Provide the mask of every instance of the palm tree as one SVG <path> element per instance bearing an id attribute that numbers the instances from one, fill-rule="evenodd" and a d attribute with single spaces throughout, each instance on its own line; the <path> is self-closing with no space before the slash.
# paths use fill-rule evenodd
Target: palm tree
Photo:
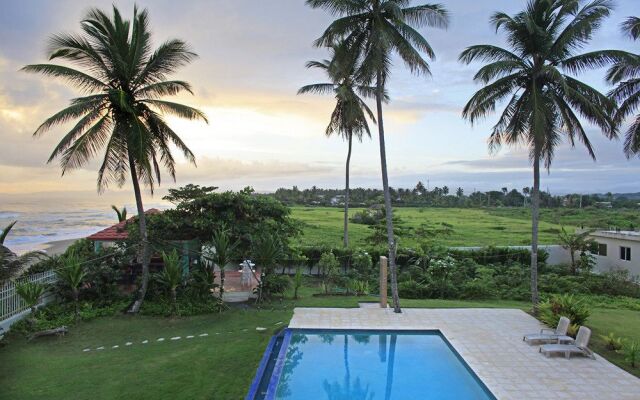
<path id="1" fill-rule="evenodd" d="M 358 62 L 357 79 L 364 84 L 375 83 L 375 91 L 382 177 L 386 215 L 386 224 L 393 303 L 395 312 L 401 312 L 397 287 L 397 271 L 395 259 L 396 245 L 393 230 L 393 216 L 388 179 L 382 105 L 386 83 L 390 75 L 392 53 L 397 53 L 412 72 L 428 75 L 430 71 L 427 61 L 422 57 L 423 52 L 430 60 L 436 56 L 427 40 L 412 26 L 421 27 L 425 26 L 443 28 L 448 25 L 448 13 L 441 5 L 427 4 L 409 7 L 410 0 L 307 0 L 307 4 L 314 8 L 324 8 L 339 18 L 333 22 L 316 42 L 316 46 L 329 46 L 340 44 L 341 53 Z"/>
<path id="2" fill-rule="evenodd" d="M 607 0 L 598 0 L 581 7 L 576 0 L 530 0 L 525 10 L 512 16 L 497 11 L 490 20 L 494 27 L 505 32 L 509 49 L 486 44 L 468 47 L 458 58 L 465 64 L 478 60 L 490 62 L 478 71 L 474 79 L 486 86 L 475 93 L 463 110 L 463 116 L 473 123 L 494 111 L 501 101 L 508 99 L 507 104 L 493 129 L 489 139 L 489 147 L 493 152 L 503 144 L 514 145 L 523 144 L 527 146 L 533 166 L 533 189 L 531 193 L 532 221 L 531 274 L 531 291 L 533 307 L 536 312 L 539 300 L 537 280 L 538 225 L 540 197 L 540 161 L 549 170 L 556 149 L 565 135 L 572 147 L 577 139 L 584 144 L 590 156 L 595 160 L 594 149 L 575 111 L 590 122 L 598 126 L 609 139 L 617 135 L 612 115 L 615 109 L 613 102 L 595 89 L 563 72 L 575 73 L 590 68 L 600 66 L 614 58 L 614 52 L 576 54 L 591 38 L 593 33 L 610 13 L 611 5 Z"/>
<path id="3" fill-rule="evenodd" d="M 57 271 L 57 277 L 71 290 L 74 303 L 75 317 L 77 319 L 79 315 L 78 304 L 80 287 L 86 276 L 86 272 L 83 264 L 80 258 L 73 251 L 63 259 L 63 267 Z"/>
<path id="4" fill-rule="evenodd" d="M 180 257 L 177 251 L 175 249 L 170 253 L 162 253 L 164 267 L 162 271 L 156 274 L 157 281 L 168 290 L 170 294 L 172 307 L 172 315 L 175 315 L 177 310 L 177 289 L 183 280 L 183 271 L 180 262 Z"/>
<path id="5" fill-rule="evenodd" d="M 375 124 L 375 118 L 372 112 L 361 97 L 374 97 L 375 88 L 357 83 L 354 75 L 355 71 L 355 64 L 348 62 L 343 62 L 336 53 L 340 47 L 334 46 L 332 50 L 331 60 L 311 61 L 306 64 L 307 68 L 316 68 L 325 72 L 331 82 L 306 85 L 299 89 L 298 94 L 310 93 L 327 94 L 335 94 L 336 104 L 331 116 L 330 122 L 325 131 L 326 136 L 330 137 L 334 134 L 341 135 L 348 143 L 348 150 L 346 162 L 345 183 L 344 228 L 343 242 L 345 247 L 349 247 L 348 228 L 349 186 L 349 174 L 353 135 L 361 142 L 364 135 L 371 136 L 367 120 L 367 115 Z"/>
<path id="6" fill-rule="evenodd" d="M 175 161 L 171 151 L 171 144 L 180 150 L 188 161 L 195 165 L 195 157 L 183 141 L 165 122 L 163 115 L 168 114 L 192 120 L 207 120 L 202 111 L 180 104 L 159 99 L 164 96 L 186 91 L 192 93 L 191 87 L 187 82 L 165 79 L 180 67 L 189 63 L 197 56 L 184 41 L 174 39 L 166 41 L 153 51 L 151 45 L 148 14 L 146 10 L 139 12 L 135 7 L 132 21 L 124 20 L 115 6 L 112 19 L 100 9 L 90 9 L 81 23 L 82 34 L 58 34 L 51 37 L 49 47 L 50 59 L 61 59 L 81 68 L 81 70 L 54 64 L 35 64 L 24 67 L 23 71 L 61 78 L 88 95 L 71 100 L 71 105 L 49 118 L 35 131 L 34 136 L 39 136 L 54 126 L 79 119 L 75 126 L 64 136 L 51 155 L 48 162 L 60 157 L 62 174 L 84 166 L 103 149 L 105 150 L 97 181 L 98 192 L 103 192 L 110 183 L 122 187 L 129 172 L 135 194 L 142 251 L 141 256 L 143 276 L 138 298 L 130 310 L 137 313 L 144 299 L 148 285 L 150 252 L 140 186 L 140 181 L 153 191 L 155 184 L 160 184 L 160 164 L 164 166 L 171 177 L 175 179 Z"/>
<path id="7" fill-rule="evenodd" d="M 19 255 L 10 250 L 8 247 L 4 246 L 4 241 L 17 222 L 16 220 L 5 227 L 0 234 L 0 287 L 5 283 L 20 276 L 32 263 L 39 261 L 47 257 L 46 254 L 41 251 L 32 251 Z"/>
<path id="8" fill-rule="evenodd" d="M 616 114 L 616 122 L 623 123 L 625 119 L 637 111 L 640 104 L 640 54 L 634 54 L 628 53 L 618 61 L 608 70 L 607 79 L 611 84 L 617 84 L 617 87 L 609 93 L 609 96 L 621 104 Z M 624 150 L 627 157 L 640 154 L 640 114 L 636 114 L 635 119 L 628 129 L 625 134 L 625 139 Z M 640 39 L 640 18 L 636 17 L 628 17 L 622 25 L 622 29 L 624 33 L 634 40 Z"/>
<path id="9" fill-rule="evenodd" d="M 212 261 L 220 267 L 220 284 L 219 291 L 221 300 L 223 300 L 225 279 L 225 267 L 232 262 L 237 255 L 238 247 L 240 243 L 238 240 L 232 241 L 230 237 L 229 232 L 224 226 L 214 232 L 211 244 L 214 249 L 214 251 L 211 257 Z"/>
<path id="10" fill-rule="evenodd" d="M 566 231 L 564 227 L 561 227 L 561 232 L 557 235 L 562 248 L 569 251 L 571 263 L 570 264 L 570 273 L 575 275 L 577 272 L 577 264 L 575 258 L 575 253 L 579 251 L 584 252 L 590 250 L 598 243 L 588 237 L 593 232 L 589 230 L 578 233 L 571 233 Z"/>
<path id="11" fill-rule="evenodd" d="M 117 206 L 113 205 L 111 205 L 111 208 L 116 212 L 118 220 L 118 222 L 122 222 L 127 220 L 127 212 L 126 207 L 124 207 L 120 210 Z"/>

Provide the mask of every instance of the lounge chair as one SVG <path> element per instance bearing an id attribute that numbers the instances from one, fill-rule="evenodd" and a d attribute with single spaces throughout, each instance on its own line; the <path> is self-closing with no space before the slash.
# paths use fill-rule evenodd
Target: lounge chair
<path id="1" fill-rule="evenodd" d="M 569 336 L 566 335 L 571 321 L 566 317 L 561 317 L 555 330 L 547 328 L 540 329 L 540 333 L 524 335 L 523 340 L 529 344 L 550 343 L 571 343 L 575 340 Z"/>
<path id="2" fill-rule="evenodd" d="M 552 353 L 564 353 L 566 358 L 570 358 L 571 354 L 579 354 L 595 359 L 593 352 L 588 347 L 591 334 L 591 330 L 587 327 L 581 326 L 579 330 L 574 344 L 547 344 L 540 347 L 540 352 L 549 357 Z"/>

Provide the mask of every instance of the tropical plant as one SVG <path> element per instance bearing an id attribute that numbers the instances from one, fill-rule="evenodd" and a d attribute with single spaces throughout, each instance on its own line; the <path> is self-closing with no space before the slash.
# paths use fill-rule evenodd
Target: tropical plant
<path id="1" fill-rule="evenodd" d="M 15 291 L 31 310 L 31 318 L 35 320 L 36 311 L 41 298 L 45 292 L 46 288 L 43 284 L 36 282 L 31 282 L 28 281 L 24 282 L 16 283 Z"/>
<path id="2" fill-rule="evenodd" d="M 132 21 L 123 19 L 115 5 L 112 18 L 99 9 L 90 9 L 81 23 L 82 34 L 56 34 L 49 41 L 49 60 L 58 59 L 80 67 L 83 71 L 66 66 L 51 64 L 36 64 L 25 66 L 24 71 L 63 79 L 88 95 L 71 100 L 71 105 L 48 118 L 34 133 L 36 137 L 53 127 L 76 119 L 80 119 L 53 150 L 48 163 L 59 157 L 63 175 L 72 170 L 86 166 L 92 158 L 105 149 L 97 180 L 98 192 L 103 192 L 111 183 L 123 187 L 128 172 L 132 182 L 136 201 L 141 248 L 142 280 L 137 301 L 132 304 L 131 312 L 137 312 L 143 302 L 148 285 L 150 252 L 140 182 L 149 187 L 152 192 L 156 184 L 160 184 L 160 164 L 164 166 L 171 177 L 175 179 L 175 160 L 171 152 L 171 145 L 180 150 L 188 161 L 195 164 L 195 157 L 183 141 L 166 123 L 163 115 L 173 115 L 191 120 L 207 120 L 202 111 L 180 104 L 159 99 L 164 96 L 177 94 L 183 91 L 192 93 L 190 84 L 183 81 L 165 79 L 180 67 L 191 62 L 196 56 L 185 42 L 175 39 L 166 41 L 153 51 L 151 45 L 148 14 L 146 10 L 139 12 L 135 6 Z"/>
<path id="3" fill-rule="evenodd" d="M 617 336 L 612 332 L 611 332 L 607 335 L 600 335 L 601 339 L 605 342 L 605 346 L 608 350 L 613 351 L 617 351 L 623 348 L 623 343 L 622 338 L 621 338 Z"/>
<path id="4" fill-rule="evenodd" d="M 333 252 L 329 251 L 322 254 L 318 263 L 318 270 L 320 274 L 325 294 L 329 293 L 330 288 L 338 274 L 340 264 Z"/>
<path id="5" fill-rule="evenodd" d="M 608 95 L 620 104 L 615 117 L 617 122 L 621 124 L 630 116 L 638 110 L 640 103 L 640 54 L 636 54 L 626 53 L 621 56 L 608 71 L 607 76 L 607 80 L 612 84 L 618 85 Z M 634 120 L 626 131 L 625 135 L 624 150 L 627 157 L 640 154 L 640 114 L 636 114 Z M 622 31 L 634 41 L 640 38 L 640 17 L 628 17 L 622 25 Z"/>
<path id="6" fill-rule="evenodd" d="M 631 367 L 635 368 L 637 363 L 640 358 L 640 342 L 636 341 L 631 341 L 625 345 L 623 349 L 624 351 L 625 359 L 631 366 Z"/>
<path id="7" fill-rule="evenodd" d="M 566 295 L 555 295 L 540 304 L 539 309 L 539 315 L 541 320 L 549 326 L 556 327 L 560 317 L 563 316 L 568 317 L 572 325 L 580 326 L 584 324 L 590 315 L 590 310 L 587 304 L 582 300 L 571 295 L 564 294 Z"/>
<path id="8" fill-rule="evenodd" d="M 124 207 L 120 210 L 117 206 L 113 205 L 111 205 L 111 208 L 114 210 L 117 215 L 118 222 L 122 222 L 127 220 L 127 212 L 126 207 Z"/>
<path id="9" fill-rule="evenodd" d="M 4 245 L 4 242 L 6 238 L 11 230 L 15 225 L 17 222 L 18 221 L 14 221 L 10 223 L 4 228 L 2 230 L 0 233 L 0 245 Z"/>
<path id="10" fill-rule="evenodd" d="M 162 271 L 156 274 L 156 280 L 169 292 L 172 306 L 172 314 L 175 314 L 177 310 L 177 289 L 183 281 L 183 269 L 180 260 L 180 256 L 175 248 L 171 253 L 162 252 L 163 263 L 164 265 Z"/>
<path id="11" fill-rule="evenodd" d="M 365 85 L 375 82 L 375 91 L 382 177 L 386 214 L 387 241 L 388 245 L 392 295 L 395 312 L 401 312 L 397 287 L 396 246 L 393 225 L 393 217 L 388 178 L 382 104 L 384 100 L 386 84 L 389 80 L 391 68 L 391 58 L 394 53 L 398 54 L 411 71 L 427 75 L 431 72 L 429 66 L 422 53 L 432 60 L 435 55 L 429 43 L 414 27 L 422 27 L 426 26 L 444 28 L 448 26 L 448 13 L 441 5 L 429 4 L 410 6 L 410 0 L 307 0 L 307 4 L 314 8 L 323 8 L 339 18 L 332 22 L 315 44 L 320 47 L 339 45 L 338 53 L 357 64 L 356 75 L 358 81 Z"/>
<path id="12" fill-rule="evenodd" d="M 220 299 L 222 299 L 224 294 L 225 274 L 225 267 L 233 261 L 237 255 L 237 251 L 239 244 L 238 240 L 232 241 L 228 230 L 223 226 L 215 231 L 212 237 L 211 245 L 213 246 L 214 250 L 211 256 L 212 261 L 220 268 L 220 285 L 219 287 Z"/>
<path id="13" fill-rule="evenodd" d="M 293 281 L 294 289 L 294 299 L 298 299 L 298 292 L 303 283 L 303 277 L 302 268 L 297 266 Z"/>
<path id="14" fill-rule="evenodd" d="M 489 62 L 477 72 L 474 79 L 486 86 L 474 94 L 463 110 L 463 117 L 474 123 L 489 115 L 504 99 L 508 101 L 489 138 L 489 148 L 494 152 L 503 144 L 514 146 L 521 144 L 527 145 L 533 168 L 533 189 L 531 193 L 532 222 L 531 259 L 531 297 L 535 313 L 540 298 L 537 286 L 539 209 L 540 203 L 540 162 L 549 170 L 557 147 L 565 134 L 572 147 L 577 139 L 584 144 L 589 155 L 595 160 L 594 149 L 576 113 L 599 127 L 608 138 L 616 137 L 616 125 L 612 117 L 616 106 L 613 102 L 594 88 L 565 73 L 575 73 L 598 66 L 614 57 L 613 52 L 577 54 L 579 50 L 589 42 L 594 32 L 611 11 L 611 3 L 606 0 L 597 0 L 582 6 L 576 0 L 529 0 L 525 10 L 513 16 L 498 11 L 491 18 L 491 23 L 496 29 L 505 31 L 508 48 L 491 45 L 475 45 L 464 50 L 458 59 L 465 64 L 480 61 Z"/>
<path id="15" fill-rule="evenodd" d="M 348 228 L 349 190 L 349 176 L 353 137 L 355 137 L 361 142 L 364 135 L 371 136 L 367 120 L 367 115 L 375 124 L 375 116 L 361 97 L 374 97 L 375 91 L 374 87 L 359 84 L 356 80 L 355 73 L 355 64 L 336 55 L 341 46 L 332 46 L 331 51 L 331 60 L 311 61 L 307 63 L 307 68 L 316 68 L 324 71 L 331 82 L 306 85 L 299 89 L 298 94 L 312 93 L 323 94 L 333 94 L 336 100 L 336 104 L 325 132 L 326 136 L 339 135 L 348 142 L 348 148 L 345 173 L 344 224 L 343 241 L 344 247 L 349 247 Z"/>
<path id="16" fill-rule="evenodd" d="M 589 237 L 592 231 L 587 230 L 579 233 L 570 233 L 566 231 L 564 227 L 562 227 L 558 237 L 561 247 L 569 251 L 571 263 L 570 266 L 570 273 L 576 275 L 578 268 L 578 264 L 575 258 L 575 253 L 579 252 L 583 253 L 592 249 L 598 243 Z"/>
<path id="17" fill-rule="evenodd" d="M 80 288 L 86 275 L 86 272 L 81 258 L 74 252 L 71 252 L 63 258 L 63 265 L 57 272 L 58 279 L 71 290 L 73 300 L 75 309 L 76 320 L 78 316 L 78 307 Z"/>
<path id="18" fill-rule="evenodd" d="M 270 280 L 270 276 L 274 273 L 276 266 L 284 259 L 285 255 L 283 247 L 279 237 L 272 235 L 262 235 L 255 240 L 253 244 L 252 253 L 255 262 L 260 268 L 261 272 L 257 287 L 255 291 L 257 295 L 256 302 L 260 303 L 266 297 L 270 296 L 269 287 L 267 284 Z"/>

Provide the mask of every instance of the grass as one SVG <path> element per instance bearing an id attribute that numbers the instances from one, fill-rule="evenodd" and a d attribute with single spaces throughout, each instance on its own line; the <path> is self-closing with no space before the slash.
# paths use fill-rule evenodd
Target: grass
<path id="1" fill-rule="evenodd" d="M 423 208 L 408 207 L 394 209 L 394 215 L 401 219 L 401 225 L 406 228 L 418 228 L 422 224 L 435 225 L 445 223 L 452 225 L 454 231 L 451 235 L 438 238 L 440 244 L 450 246 L 486 246 L 529 245 L 531 238 L 531 222 L 526 216 L 527 210 L 509 209 L 505 212 L 500 209 Z M 319 207 L 292 207 L 293 217 L 303 222 L 303 235 L 298 239 L 300 245 L 323 245 L 335 247 L 342 245 L 343 227 L 343 210 L 339 208 Z M 544 213 L 539 230 L 540 244 L 556 244 L 561 225 Z M 349 228 L 351 246 L 366 246 L 365 238 L 369 235 L 371 230 L 365 225 L 350 223 Z M 419 238 L 406 235 L 399 240 L 401 246 L 413 247 L 419 243 Z M 561 220 L 568 230 L 580 225 L 579 219 Z M 360 209 L 350 209 L 351 216 Z"/>
<path id="2" fill-rule="evenodd" d="M 43 338 L 28 343 L 22 337 L 11 336 L 8 345 L 0 349 L 0 397 L 16 400 L 49 398 L 100 399 L 239 399 L 245 396 L 263 352 L 271 335 L 279 327 L 278 322 L 288 323 L 296 306 L 317 307 L 357 307 L 357 302 L 377 300 L 373 297 L 352 297 L 348 296 L 316 297 L 311 295 L 318 290 L 304 286 L 301 291 L 302 299 L 276 301 L 259 310 L 252 308 L 233 308 L 225 313 L 173 319 L 164 318 L 119 316 L 103 318 L 75 325 L 67 336 L 59 338 Z M 612 309 L 594 309 L 588 324 L 594 331 L 594 349 L 614 362 L 630 370 L 621 356 L 604 350 L 604 344 L 598 335 L 612 331 L 621 336 L 640 340 L 640 313 L 636 311 Z M 513 301 L 402 300 L 403 307 L 447 308 L 456 307 L 491 307 L 528 309 L 528 303 Z M 83 348 L 101 346 L 109 348 L 102 351 L 81 352 Z M 184 336 L 209 332 L 209 336 L 185 340 Z M 258 326 L 268 327 L 268 332 L 260 333 L 254 329 Z M 172 336 L 183 336 L 182 341 L 169 341 Z M 159 343 L 154 340 L 160 337 L 166 338 L 165 342 Z M 128 341 L 136 343 L 129 348 L 123 345 Z M 630 371 L 640 377 L 640 368 Z M 151 343 L 144 345 L 139 343 L 148 338 Z M 109 349 L 114 344 L 120 345 L 119 349 Z"/>

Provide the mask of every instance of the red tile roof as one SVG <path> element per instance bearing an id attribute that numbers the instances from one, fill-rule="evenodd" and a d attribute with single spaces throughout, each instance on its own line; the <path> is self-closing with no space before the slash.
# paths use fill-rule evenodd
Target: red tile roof
<path id="1" fill-rule="evenodd" d="M 90 240 L 103 241 L 120 241 L 128 239 L 128 232 L 126 226 L 133 221 L 138 216 L 134 216 L 126 220 L 91 235 L 86 238 Z M 147 210 L 144 214 L 158 214 L 162 212 L 157 209 L 153 208 Z"/>

